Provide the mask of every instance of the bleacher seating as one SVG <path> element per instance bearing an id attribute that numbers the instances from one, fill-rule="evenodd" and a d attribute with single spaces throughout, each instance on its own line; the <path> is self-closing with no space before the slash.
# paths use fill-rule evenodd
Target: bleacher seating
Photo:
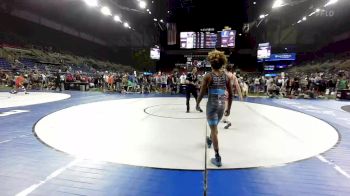
<path id="1" fill-rule="evenodd" d="M 42 64 L 37 64 L 37 69 L 41 71 L 45 71 L 46 69 L 46 65 Z"/>
<path id="2" fill-rule="evenodd" d="M 34 69 L 36 60 L 35 59 L 21 58 L 18 60 L 26 67 L 30 69 Z"/>
<path id="3" fill-rule="evenodd" d="M 12 68 L 8 61 L 6 59 L 2 58 L 0 58 L 0 69 L 9 70 Z"/>
<path id="4" fill-rule="evenodd" d="M 74 73 L 78 71 L 86 73 L 93 73 L 97 70 L 105 70 L 123 72 L 130 72 L 135 69 L 129 66 L 113 63 L 90 58 L 91 57 L 83 57 L 74 55 L 67 53 L 48 52 L 41 49 L 36 49 L 36 47 L 32 45 L 29 47 L 21 47 L 21 44 L 13 44 L 11 41 L 8 45 L 5 41 L 0 47 L 0 58 L 13 58 L 13 62 L 16 58 L 21 63 L 15 63 L 14 66 L 17 69 L 30 70 L 51 71 L 55 72 L 59 69 L 64 70 L 66 69 L 63 67 L 71 66 Z M 9 64 L 1 62 L 0 68 L 3 69 L 5 68 L 10 70 L 13 68 Z M 43 64 L 39 62 L 47 62 Z M 1 31 L 0 36 L 1 38 Z"/>

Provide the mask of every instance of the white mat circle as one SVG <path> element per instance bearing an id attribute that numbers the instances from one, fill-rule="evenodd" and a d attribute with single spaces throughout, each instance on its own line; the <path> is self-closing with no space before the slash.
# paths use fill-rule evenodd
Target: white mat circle
<path id="1" fill-rule="evenodd" d="M 131 99 L 106 101 L 75 106 L 54 113 L 45 117 L 36 124 L 35 129 L 36 134 L 43 142 L 56 149 L 74 155 L 87 158 L 131 165 L 158 168 L 200 170 L 204 169 L 205 161 L 209 162 L 207 167 L 215 169 L 205 157 L 205 133 L 208 128 L 205 119 L 184 119 L 162 118 L 145 113 L 144 109 L 157 105 L 159 110 L 169 111 L 168 103 L 178 112 L 177 116 L 186 117 L 194 114 L 185 114 L 184 98 L 148 98 L 146 99 Z M 223 169 L 275 166 L 305 159 L 326 151 L 335 145 L 338 140 L 338 134 L 332 126 L 314 117 L 290 110 L 264 105 L 242 102 L 234 102 L 232 108 L 232 115 L 230 116 L 233 126 L 227 130 L 223 129 L 224 124 L 219 124 L 219 133 L 220 151 L 223 162 Z M 208 158 L 213 157 L 213 149 L 208 149 Z M 205 116 L 205 112 L 196 114 Z M 195 105 L 194 100 L 190 105 Z"/>
<path id="2" fill-rule="evenodd" d="M 20 92 L 16 94 L 12 94 L 8 92 L 0 92 L 0 108 L 4 108 L 17 107 L 26 106 L 45 103 L 57 101 L 67 99 L 71 97 L 69 94 L 58 93 L 40 92 L 31 92 L 28 94 L 24 94 L 24 92 Z"/>

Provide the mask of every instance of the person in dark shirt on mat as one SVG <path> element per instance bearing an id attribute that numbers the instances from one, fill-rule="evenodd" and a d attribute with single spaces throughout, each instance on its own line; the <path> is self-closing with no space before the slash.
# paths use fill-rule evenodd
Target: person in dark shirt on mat
<path id="1" fill-rule="evenodd" d="M 196 100 L 197 101 L 198 94 L 197 93 L 198 78 L 197 71 L 197 67 L 194 67 L 192 70 L 192 72 L 187 74 L 186 81 L 186 101 L 187 111 L 185 112 L 189 113 L 190 111 L 190 103 L 189 103 L 191 95 L 192 94 Z M 197 105 L 196 110 L 202 112 L 203 112 L 201 108 L 200 108 L 198 104 Z"/>

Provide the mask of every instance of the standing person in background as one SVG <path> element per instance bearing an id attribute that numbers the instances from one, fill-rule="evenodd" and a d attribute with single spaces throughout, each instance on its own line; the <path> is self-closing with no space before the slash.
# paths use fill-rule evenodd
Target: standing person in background
<path id="1" fill-rule="evenodd" d="M 183 94 L 184 94 L 186 87 L 186 74 L 183 72 L 179 79 L 180 79 L 179 92 Z"/>
<path id="2" fill-rule="evenodd" d="M 197 67 L 193 67 L 192 72 L 189 73 L 186 78 L 186 101 L 187 111 L 185 112 L 189 113 L 190 111 L 190 101 L 191 93 L 195 98 L 197 102 L 198 93 L 197 95 L 197 92 L 198 78 L 197 71 Z M 202 112 L 203 112 L 201 108 L 200 108 L 198 104 L 197 105 L 196 110 Z"/>
<path id="3" fill-rule="evenodd" d="M 108 77 L 108 90 L 113 91 L 114 91 L 114 75 L 110 73 Z"/>
<path id="4" fill-rule="evenodd" d="M 104 93 L 108 87 L 108 82 L 109 76 L 108 75 L 108 71 L 105 71 L 104 75 L 102 77 L 102 89 Z"/>
<path id="5" fill-rule="evenodd" d="M 180 77 L 180 83 L 181 85 L 186 84 L 186 75 L 187 74 L 183 73 L 182 74 Z"/>
<path id="6" fill-rule="evenodd" d="M 167 88 L 166 92 L 168 93 L 172 93 L 173 82 L 172 81 L 173 76 L 169 74 L 167 74 Z"/>
<path id="7" fill-rule="evenodd" d="M 98 80 L 98 76 L 99 78 L 98 74 L 94 74 L 96 75 L 93 77 L 94 88 L 98 88 L 98 82 L 99 84 Z M 68 77 L 68 74 L 67 75 Z"/>
<path id="8" fill-rule="evenodd" d="M 176 71 L 173 75 L 172 79 L 171 77 L 172 81 L 171 92 L 175 94 L 177 94 L 179 91 L 179 83 L 180 85 L 178 74 Z"/>
<path id="9" fill-rule="evenodd" d="M 336 79 L 332 77 L 334 76 L 330 76 L 330 78 L 327 85 L 329 89 L 329 95 L 333 95 L 331 94 L 335 92 L 336 83 Z"/>
<path id="10" fill-rule="evenodd" d="M 60 85 L 62 90 L 62 86 L 64 91 L 65 90 L 66 76 L 64 73 L 65 72 L 60 72 Z"/>
<path id="11" fill-rule="evenodd" d="M 115 79 L 116 91 L 119 92 L 121 91 L 122 77 L 120 73 L 119 72 L 115 75 Z"/>
<path id="12" fill-rule="evenodd" d="M 155 76 L 156 87 L 155 88 L 156 93 L 159 93 L 161 89 L 161 72 L 157 72 L 159 73 Z"/>
<path id="13" fill-rule="evenodd" d="M 240 87 L 242 91 L 242 95 L 243 97 L 247 97 L 248 95 L 248 91 L 249 87 L 245 81 L 244 82 L 244 78 L 237 76 L 239 84 L 240 84 Z"/>
<path id="14" fill-rule="evenodd" d="M 259 92 L 261 92 L 265 93 L 266 92 L 265 88 L 266 84 L 266 78 L 263 76 L 261 76 L 259 81 L 260 83 Z"/>
<path id="15" fill-rule="evenodd" d="M 167 75 L 164 73 L 162 73 L 160 77 L 161 89 L 161 93 L 163 93 L 163 94 L 167 92 Z"/>
<path id="16" fill-rule="evenodd" d="M 233 69 L 232 65 L 227 65 L 226 68 L 226 74 L 229 79 L 230 79 L 232 87 L 234 87 L 235 92 L 237 92 L 238 95 L 240 100 L 243 100 L 242 93 L 240 86 L 240 85 L 237 78 L 233 73 Z M 227 129 L 233 124 L 226 118 L 229 117 L 225 115 L 223 118 L 223 122 L 226 123 L 225 129 Z M 225 94 L 226 98 L 225 105 L 226 111 L 228 108 L 229 97 L 228 95 L 229 93 L 227 89 L 226 90 Z M 233 96 L 235 93 L 233 92 L 232 92 Z"/>
<path id="17" fill-rule="evenodd" d="M 300 92 L 299 91 L 300 86 L 299 83 L 299 78 L 298 77 L 294 77 L 294 79 L 292 85 L 292 92 L 294 93 L 291 93 L 295 96 L 298 96 Z"/>
<path id="18" fill-rule="evenodd" d="M 227 64 L 227 59 L 224 53 L 216 50 L 209 53 L 208 58 L 211 65 L 212 71 L 204 76 L 202 84 L 197 102 L 197 107 L 198 107 L 204 95 L 208 92 L 208 99 L 206 111 L 207 120 L 211 131 L 210 137 L 207 137 L 207 144 L 210 149 L 212 142 L 214 146 L 215 158 L 211 158 L 211 162 L 218 167 L 222 167 L 221 157 L 219 153 L 218 132 L 217 126 L 225 112 L 225 116 L 229 116 L 230 114 L 231 107 L 233 95 L 233 91 L 231 83 L 231 79 L 227 76 L 225 72 L 221 70 L 223 65 Z M 226 89 L 228 93 L 228 102 L 225 110 L 225 93 Z"/>
<path id="19" fill-rule="evenodd" d="M 128 77 L 127 73 L 124 73 L 123 77 L 122 78 L 122 86 L 123 88 L 121 92 L 124 94 L 125 93 L 126 93 L 128 86 Z"/>
<path id="20" fill-rule="evenodd" d="M 336 88 L 338 90 L 344 90 L 348 89 L 348 81 L 346 80 L 346 76 L 344 75 L 340 75 L 340 79 L 337 81 Z"/>
<path id="21" fill-rule="evenodd" d="M 58 87 L 60 92 L 62 91 L 61 81 L 61 77 L 60 74 L 61 70 L 58 70 L 55 75 L 55 91 L 56 91 Z"/>
<path id="22" fill-rule="evenodd" d="M 0 80 L 1 84 L 0 82 L 1 85 L 6 85 L 7 86 L 8 75 L 4 72 L 1 72 L 0 70 L 0 78 L 1 82 Z"/>
<path id="23" fill-rule="evenodd" d="M 25 79 L 22 73 L 20 75 L 16 77 L 15 82 L 15 88 L 13 90 L 12 89 L 10 93 L 13 94 L 17 94 L 18 90 L 18 89 L 22 89 L 23 90 L 25 94 L 29 94 L 26 90 L 25 85 L 24 87 Z"/>
<path id="24" fill-rule="evenodd" d="M 43 71 L 41 74 L 41 90 L 43 90 L 46 86 L 46 90 L 48 90 L 48 84 L 47 77 Z"/>
<path id="25" fill-rule="evenodd" d="M 257 76 L 254 80 L 254 93 L 259 93 L 260 82 L 260 78 Z"/>

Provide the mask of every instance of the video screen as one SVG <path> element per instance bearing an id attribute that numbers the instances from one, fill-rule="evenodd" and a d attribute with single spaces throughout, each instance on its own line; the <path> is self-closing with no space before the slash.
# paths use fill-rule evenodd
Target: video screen
<path id="1" fill-rule="evenodd" d="M 204 38 L 205 37 L 203 32 L 196 32 L 195 35 L 195 39 L 194 48 L 204 48 L 204 43 L 205 45 Z"/>
<path id="2" fill-rule="evenodd" d="M 226 48 L 233 48 L 235 47 L 235 43 L 236 31 L 232 30 L 223 30 L 225 31 L 221 31 L 221 47 Z"/>
<path id="3" fill-rule="evenodd" d="M 196 37 L 196 33 L 194 32 L 181 32 L 180 35 L 180 48 L 187 49 L 193 49 L 195 45 L 196 39 L 197 39 Z"/>
<path id="4" fill-rule="evenodd" d="M 259 59 L 263 59 L 270 58 L 271 54 L 271 48 L 270 43 L 261 43 L 260 45 L 259 43 L 257 54 L 257 58 Z"/>
<path id="5" fill-rule="evenodd" d="M 233 48 L 235 47 L 235 43 L 236 31 L 234 30 L 223 30 L 225 31 L 213 32 L 180 32 L 180 48 L 183 49 L 193 49 L 202 48 L 213 49 L 217 47 L 228 48 Z"/>
<path id="6" fill-rule="evenodd" d="M 180 35 L 181 45 L 180 48 L 190 49 L 195 48 L 215 48 L 217 44 L 217 33 L 205 32 L 181 32 Z"/>
<path id="7" fill-rule="evenodd" d="M 150 53 L 150 58 L 152 59 L 159 60 L 160 58 L 160 49 L 158 48 L 151 48 Z"/>
<path id="8" fill-rule="evenodd" d="M 215 33 L 206 32 L 205 35 L 205 48 L 215 48 L 217 44 L 217 34 Z"/>

